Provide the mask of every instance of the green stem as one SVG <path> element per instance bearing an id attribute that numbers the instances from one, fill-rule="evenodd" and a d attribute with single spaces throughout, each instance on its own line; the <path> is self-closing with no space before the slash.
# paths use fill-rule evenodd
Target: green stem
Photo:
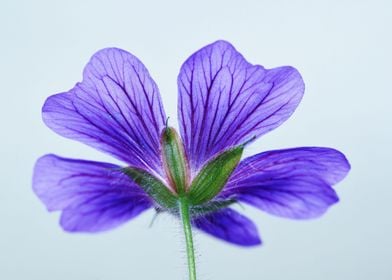
<path id="1" fill-rule="evenodd" d="M 184 198 L 184 197 L 179 199 L 179 207 L 181 219 L 182 220 L 185 237 L 187 254 L 188 264 L 189 276 L 189 280 L 196 280 L 196 273 L 195 258 L 193 242 L 191 224 L 189 210 L 189 204 L 187 198 Z"/>

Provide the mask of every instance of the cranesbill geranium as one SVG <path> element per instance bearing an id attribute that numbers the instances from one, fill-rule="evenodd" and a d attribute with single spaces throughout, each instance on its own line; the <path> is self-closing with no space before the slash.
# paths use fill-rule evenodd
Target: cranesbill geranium
<path id="1" fill-rule="evenodd" d="M 44 122 L 58 134 L 84 143 L 112 155 L 126 164 L 122 167 L 113 164 L 60 157 L 52 154 L 41 157 L 36 163 L 33 181 L 34 191 L 50 211 L 62 211 L 60 223 L 64 230 L 72 232 L 98 232 L 115 228 L 150 208 L 169 213 L 182 220 L 187 244 L 190 279 L 196 279 L 191 226 L 228 242 L 244 246 L 252 246 L 262 243 L 254 223 L 230 207 L 233 203 L 244 202 L 274 215 L 296 219 L 306 219 L 320 216 L 339 199 L 332 186 L 344 178 L 350 167 L 344 155 L 338 151 L 330 148 L 305 147 L 264 152 L 239 161 L 245 146 L 283 123 L 295 110 L 303 96 L 304 84 L 299 72 L 293 67 L 281 67 L 270 69 L 248 63 L 227 41 L 217 41 L 196 52 L 182 65 L 178 79 L 178 110 L 180 135 L 168 125 L 157 86 L 142 63 L 132 54 L 118 48 L 107 48 L 96 53 L 84 69 L 83 80 L 69 91 L 51 96 L 46 100 L 42 110 Z"/>

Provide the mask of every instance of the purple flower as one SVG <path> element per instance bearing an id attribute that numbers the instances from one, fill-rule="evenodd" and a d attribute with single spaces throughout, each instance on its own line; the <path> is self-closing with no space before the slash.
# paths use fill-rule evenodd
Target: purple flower
<path id="1" fill-rule="evenodd" d="M 166 125 L 166 117 L 157 86 L 142 63 L 135 57 L 126 51 L 114 48 L 104 49 L 94 55 L 84 70 L 83 81 L 67 92 L 49 96 L 43 107 L 43 120 L 52 130 L 65 137 L 77 140 L 110 154 L 125 163 L 124 167 L 106 163 L 64 158 L 54 155 L 45 155 L 37 161 L 34 172 L 33 190 L 50 211 L 62 211 L 61 224 L 64 230 L 74 232 L 97 232 L 111 229 L 124 223 L 150 208 L 178 215 L 174 210 L 177 197 L 189 197 L 192 224 L 199 229 L 216 237 L 238 245 L 249 246 L 260 244 L 261 240 L 253 222 L 230 207 L 234 202 L 244 202 L 272 214 L 287 218 L 300 219 L 314 218 L 323 214 L 330 206 L 338 201 L 338 197 L 332 186 L 344 178 L 350 167 L 344 155 L 336 150 L 328 148 L 305 147 L 264 152 L 240 161 L 243 148 L 258 137 L 272 130 L 289 118 L 299 104 L 304 91 L 304 83 L 298 71 L 292 67 L 279 67 L 270 70 L 258 65 L 251 65 L 226 41 L 218 41 L 201 49 L 185 61 L 178 77 L 178 109 L 180 136 Z"/>

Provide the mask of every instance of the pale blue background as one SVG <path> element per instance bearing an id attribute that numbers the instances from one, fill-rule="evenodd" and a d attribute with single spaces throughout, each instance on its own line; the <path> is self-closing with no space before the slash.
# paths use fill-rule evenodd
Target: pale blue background
<path id="1" fill-rule="evenodd" d="M 197 234 L 199 279 L 300 280 L 392 279 L 392 188 L 390 180 L 391 168 L 391 49 L 392 7 L 388 1 L 157 1 L 0 1 L 0 7 L 0 116 L 1 138 L 0 175 L 0 280 L 119 280 L 142 279 L 186 279 L 183 237 L 177 222 L 166 216 L 160 217 L 152 229 L 147 228 L 154 213 L 150 212 L 116 230 L 100 235 L 73 235 L 64 233 L 58 225 L 58 214 L 48 214 L 31 190 L 32 167 L 39 156 L 51 152 L 70 157 L 112 161 L 110 157 L 81 144 L 60 137 L 45 127 L 41 120 L 40 109 L 47 96 L 68 89 L 80 80 L 83 67 L 93 53 L 100 48 L 115 46 L 129 50 L 143 61 L 159 85 L 167 112 L 173 123 L 176 118 L 176 78 L 180 65 L 192 52 L 217 39 L 229 39 L 250 61 L 269 67 L 292 65 L 298 68 L 305 79 L 306 91 L 303 101 L 292 118 L 279 128 L 256 142 L 246 153 L 250 154 L 269 149 L 307 145 L 330 146 L 344 151 L 352 163 L 352 173 L 336 188 L 342 201 L 319 220 L 300 222 L 273 217 L 247 207 L 245 213 L 256 221 L 265 242 L 261 248 L 245 249 L 231 246 L 201 234 Z"/>

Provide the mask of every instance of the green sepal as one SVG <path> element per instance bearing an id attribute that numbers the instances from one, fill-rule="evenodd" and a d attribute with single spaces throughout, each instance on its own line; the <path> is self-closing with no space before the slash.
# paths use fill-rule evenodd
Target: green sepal
<path id="1" fill-rule="evenodd" d="M 189 177 L 188 165 L 185 157 L 185 153 L 183 145 L 178 135 L 174 129 L 170 127 L 166 127 L 163 131 L 161 137 L 162 154 L 165 170 L 168 177 L 174 187 L 179 195 L 185 193 L 187 188 Z"/>
<path id="2" fill-rule="evenodd" d="M 190 211 L 193 218 L 198 216 L 202 216 L 211 213 L 218 211 L 231 205 L 237 202 L 237 200 L 233 199 L 226 199 L 224 200 L 220 200 L 210 201 L 205 203 L 201 205 L 196 205 L 191 207 Z"/>
<path id="3" fill-rule="evenodd" d="M 220 154 L 205 165 L 194 179 L 190 187 L 189 194 L 189 200 L 192 205 L 196 205 L 204 203 L 210 200 L 216 196 L 222 189 L 226 183 L 232 173 L 238 164 L 241 158 L 244 146 L 245 145 L 240 145 L 240 146 L 230 149 Z"/>
<path id="4" fill-rule="evenodd" d="M 151 174 L 144 170 L 138 168 L 130 167 L 126 167 L 121 170 L 127 175 L 147 193 L 151 197 L 152 197 L 157 204 L 166 209 L 174 208 L 177 207 L 177 197 L 167 188 L 163 182 Z"/>

